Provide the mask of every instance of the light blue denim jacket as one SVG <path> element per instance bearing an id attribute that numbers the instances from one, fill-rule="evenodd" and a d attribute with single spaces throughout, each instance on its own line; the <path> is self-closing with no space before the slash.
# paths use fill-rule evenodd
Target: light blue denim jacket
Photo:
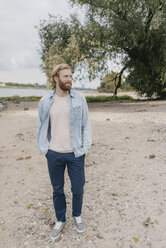
<path id="1" fill-rule="evenodd" d="M 86 100 L 84 96 L 78 92 L 72 89 L 70 91 L 70 132 L 71 142 L 75 156 L 76 157 L 78 157 L 86 153 L 91 146 L 92 141 L 91 140 L 91 127 L 89 117 L 88 108 Z M 39 150 L 41 154 L 46 154 L 49 148 L 49 145 L 51 137 L 51 127 L 49 115 L 50 108 L 53 102 L 53 98 L 55 91 L 54 89 L 52 92 L 42 97 L 39 102 L 38 109 L 38 117 L 37 140 L 37 145 Z"/>

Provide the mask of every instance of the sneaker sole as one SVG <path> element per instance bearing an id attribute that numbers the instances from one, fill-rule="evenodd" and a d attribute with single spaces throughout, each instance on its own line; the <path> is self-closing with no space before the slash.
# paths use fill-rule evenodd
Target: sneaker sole
<path id="1" fill-rule="evenodd" d="M 57 242 L 60 238 L 61 234 L 60 232 L 56 238 L 54 238 L 50 235 L 51 240 L 54 241 L 56 240 Z"/>
<path id="2" fill-rule="evenodd" d="M 81 231 L 77 229 L 77 228 L 76 226 L 76 230 L 78 233 L 82 233 L 85 232 L 85 229 L 84 229 Z"/>

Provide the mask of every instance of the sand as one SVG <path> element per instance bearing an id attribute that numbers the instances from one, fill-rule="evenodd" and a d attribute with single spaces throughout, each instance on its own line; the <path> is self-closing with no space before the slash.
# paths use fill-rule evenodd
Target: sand
<path id="1" fill-rule="evenodd" d="M 92 130 L 93 143 L 91 149 L 86 155 L 86 180 L 82 215 L 86 225 L 86 231 L 83 235 L 76 232 L 71 214 L 71 201 L 70 182 L 66 172 L 65 175 L 65 191 L 67 199 L 67 222 L 60 240 L 56 243 L 50 240 L 49 233 L 55 221 L 55 217 L 52 200 L 52 189 L 48 173 L 46 158 L 39 153 L 36 145 L 37 123 L 37 110 L 38 102 L 30 103 L 23 102 L 19 104 L 9 103 L 6 109 L 0 112 L 0 188 L 1 192 L 0 205 L 0 248 L 51 248 L 55 247 L 62 248 L 71 247 L 88 248 L 98 247 L 121 248 L 166 248 L 166 242 L 166 117 L 166 101 L 143 101 L 141 102 L 133 102 L 91 103 L 89 107 Z"/>

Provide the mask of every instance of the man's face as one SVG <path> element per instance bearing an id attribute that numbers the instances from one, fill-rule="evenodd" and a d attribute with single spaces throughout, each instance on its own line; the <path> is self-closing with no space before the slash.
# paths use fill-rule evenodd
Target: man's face
<path id="1" fill-rule="evenodd" d="M 64 91 L 69 91 L 71 89 L 72 85 L 72 73 L 70 69 L 63 69 L 65 70 L 60 70 L 59 72 L 59 76 L 57 77 L 58 79 L 59 87 Z"/>

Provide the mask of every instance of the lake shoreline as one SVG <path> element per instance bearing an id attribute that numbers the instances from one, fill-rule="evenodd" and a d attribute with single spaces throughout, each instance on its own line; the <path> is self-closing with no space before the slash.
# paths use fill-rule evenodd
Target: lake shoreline
<path id="1" fill-rule="evenodd" d="M 155 99 L 151 100 L 144 99 L 140 100 L 136 99 L 134 100 L 127 100 L 115 101 L 97 102 L 88 102 L 88 105 L 90 109 L 106 110 L 107 108 L 109 109 L 113 107 L 114 106 L 122 106 L 129 105 L 134 106 L 139 106 L 140 103 L 140 106 L 145 105 L 145 106 L 149 104 L 151 105 L 156 104 L 161 105 L 166 103 L 166 100 L 159 100 Z M 20 111 L 25 110 L 29 110 L 37 108 L 39 103 L 39 100 L 31 101 L 27 100 L 21 100 L 21 97 L 19 100 L 7 101 L 1 101 L 0 99 L 0 112 L 9 111 L 15 111 L 19 110 Z"/>

